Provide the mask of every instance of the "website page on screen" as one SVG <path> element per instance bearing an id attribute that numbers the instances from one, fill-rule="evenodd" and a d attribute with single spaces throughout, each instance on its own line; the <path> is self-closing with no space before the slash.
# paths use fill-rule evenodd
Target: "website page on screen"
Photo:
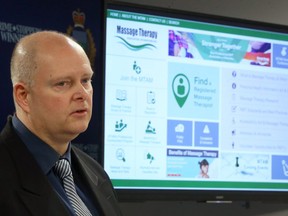
<path id="1" fill-rule="evenodd" d="M 193 21 L 109 9 L 107 13 L 106 25 L 105 104 L 104 165 L 116 188 L 199 189 L 244 190 L 288 190 L 288 132 L 288 36 L 280 33 Z"/>

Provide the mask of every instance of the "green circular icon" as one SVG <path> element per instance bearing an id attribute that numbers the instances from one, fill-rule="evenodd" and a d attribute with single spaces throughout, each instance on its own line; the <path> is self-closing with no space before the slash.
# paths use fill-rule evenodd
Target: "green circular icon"
<path id="1" fill-rule="evenodd" d="M 172 84 L 172 90 L 175 98 L 179 106 L 182 107 L 185 103 L 188 97 L 190 90 L 190 84 L 189 80 L 186 75 L 182 74 L 177 74 L 174 78 Z"/>

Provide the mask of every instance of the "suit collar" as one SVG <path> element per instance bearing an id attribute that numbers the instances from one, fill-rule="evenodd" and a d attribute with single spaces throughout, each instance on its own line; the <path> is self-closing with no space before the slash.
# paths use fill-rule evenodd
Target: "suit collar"
<path id="1" fill-rule="evenodd" d="M 44 173 L 46 176 L 48 173 L 59 159 L 60 155 L 49 145 L 43 141 L 37 136 L 33 133 L 22 123 L 20 119 L 19 120 L 15 114 L 12 118 L 12 124 L 16 132 L 27 148 L 31 153 L 37 162 L 37 163 Z M 70 145 L 69 143 L 69 148 L 65 154 L 65 158 L 67 158 L 70 162 Z"/>

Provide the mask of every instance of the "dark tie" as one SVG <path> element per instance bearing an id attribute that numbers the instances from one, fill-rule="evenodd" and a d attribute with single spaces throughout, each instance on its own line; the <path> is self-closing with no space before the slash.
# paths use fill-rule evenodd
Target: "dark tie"
<path id="1" fill-rule="evenodd" d="M 74 182 L 70 165 L 69 161 L 65 159 L 61 159 L 55 163 L 54 169 L 57 175 L 62 179 L 65 192 L 77 216 L 91 216 L 91 213 L 78 195 L 76 191 Z"/>

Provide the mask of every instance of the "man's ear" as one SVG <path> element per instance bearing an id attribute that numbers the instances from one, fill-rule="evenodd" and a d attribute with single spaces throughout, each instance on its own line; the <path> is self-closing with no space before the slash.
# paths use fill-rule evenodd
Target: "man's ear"
<path id="1" fill-rule="evenodd" d="M 28 99 L 29 94 L 29 90 L 26 84 L 22 83 L 18 83 L 14 85 L 13 89 L 14 99 L 18 106 L 21 107 L 24 112 L 29 112 L 30 109 L 28 101 L 29 97 Z"/>

